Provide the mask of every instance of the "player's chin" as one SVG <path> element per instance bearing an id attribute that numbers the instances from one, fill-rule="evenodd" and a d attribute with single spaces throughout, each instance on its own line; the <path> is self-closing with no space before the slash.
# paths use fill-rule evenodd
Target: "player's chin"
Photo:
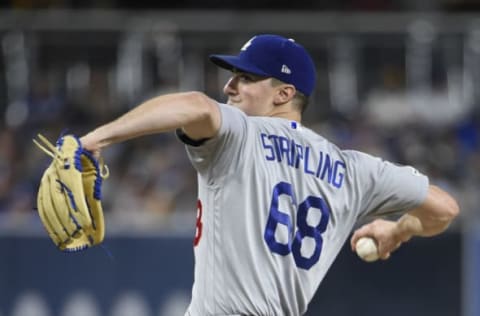
<path id="1" fill-rule="evenodd" d="M 248 105 L 243 102 L 238 102 L 230 100 L 226 103 L 242 111 L 248 115 L 254 115 L 253 110 L 252 112 L 252 107 Z"/>
<path id="2" fill-rule="evenodd" d="M 235 102 L 234 100 L 228 99 L 227 102 L 227 104 L 232 106 L 236 106 L 238 107 L 239 102 Z"/>

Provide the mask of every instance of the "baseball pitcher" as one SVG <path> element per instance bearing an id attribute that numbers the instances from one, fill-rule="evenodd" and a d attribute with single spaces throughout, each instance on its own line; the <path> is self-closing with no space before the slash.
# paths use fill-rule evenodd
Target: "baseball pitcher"
<path id="1" fill-rule="evenodd" d="M 187 316 L 229 315 L 286 316 L 303 315 L 322 280 L 357 222 L 367 216 L 399 215 L 399 221 L 376 220 L 358 229 L 351 238 L 352 248 L 361 237 L 373 237 L 378 248 L 378 256 L 383 259 L 413 236 L 432 236 L 443 232 L 459 212 L 457 203 L 448 193 L 429 183 L 428 177 L 409 166 L 400 166 L 362 152 L 341 149 L 302 124 L 302 115 L 316 84 L 315 66 L 308 52 L 293 40 L 276 35 L 262 34 L 251 38 L 235 56 L 213 55 L 209 58 L 217 65 L 233 73 L 223 89 L 228 99 L 225 105 L 199 92 L 174 93 L 153 98 L 141 104 L 117 119 L 96 129 L 80 138 L 82 146 L 98 155 L 101 149 L 109 145 L 148 134 L 175 131 L 185 146 L 192 164 L 198 174 L 198 194 L 196 232 L 194 238 L 195 260 L 195 276 L 191 303 L 186 312 Z"/>

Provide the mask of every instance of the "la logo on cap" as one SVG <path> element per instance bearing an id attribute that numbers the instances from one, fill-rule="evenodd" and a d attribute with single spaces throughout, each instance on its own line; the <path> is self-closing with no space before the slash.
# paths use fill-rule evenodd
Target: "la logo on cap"
<path id="1" fill-rule="evenodd" d="M 257 36 L 255 36 L 249 40 L 245 43 L 241 49 L 241 51 L 245 51 L 252 43 L 252 42 L 255 38 Z"/>

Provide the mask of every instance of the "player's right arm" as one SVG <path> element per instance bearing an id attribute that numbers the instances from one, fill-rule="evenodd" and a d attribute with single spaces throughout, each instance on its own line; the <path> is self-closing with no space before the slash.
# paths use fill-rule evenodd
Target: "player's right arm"
<path id="1" fill-rule="evenodd" d="M 430 185 L 426 199 L 420 206 L 403 215 L 397 222 L 396 228 L 396 232 L 402 241 L 406 241 L 415 236 L 429 237 L 439 234 L 446 230 L 455 217 L 459 214 L 459 207 L 457 201 L 448 193 L 436 186 Z"/>
<path id="2" fill-rule="evenodd" d="M 355 249 L 356 242 L 362 237 L 371 237 L 375 239 L 378 245 L 379 256 L 384 259 L 388 259 L 390 253 L 396 250 L 402 243 L 406 242 L 415 236 L 428 237 L 436 235 L 444 232 L 459 213 L 459 207 L 455 199 L 449 194 L 435 185 L 429 185 L 427 195 L 424 201 L 417 207 L 404 214 L 396 221 L 391 221 L 379 219 L 367 224 L 356 230 L 351 239 L 351 244 L 352 250 Z"/>
<path id="3" fill-rule="evenodd" d="M 221 116 L 217 102 L 200 92 L 188 92 L 184 93 L 177 93 L 165 95 L 153 98 L 146 101 L 114 120 L 95 129 L 81 138 L 82 145 L 87 149 L 96 152 L 109 145 L 144 135 L 160 133 L 182 128 L 186 135 L 193 140 L 204 139 L 214 137 L 220 128 L 221 120 Z"/>

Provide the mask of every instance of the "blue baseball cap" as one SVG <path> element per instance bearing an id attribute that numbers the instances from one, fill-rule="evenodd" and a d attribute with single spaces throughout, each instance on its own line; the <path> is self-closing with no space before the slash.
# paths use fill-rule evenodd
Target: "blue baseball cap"
<path id="1" fill-rule="evenodd" d="M 308 52 L 300 45 L 292 39 L 288 39 L 278 35 L 262 34 L 253 37 L 242 47 L 238 55 L 210 55 L 210 60 L 218 66 L 225 69 L 232 70 L 237 70 L 261 76 L 272 77 L 286 83 L 294 85 L 297 90 L 308 96 L 312 93 L 316 80 L 316 72 L 314 63 Z"/>

